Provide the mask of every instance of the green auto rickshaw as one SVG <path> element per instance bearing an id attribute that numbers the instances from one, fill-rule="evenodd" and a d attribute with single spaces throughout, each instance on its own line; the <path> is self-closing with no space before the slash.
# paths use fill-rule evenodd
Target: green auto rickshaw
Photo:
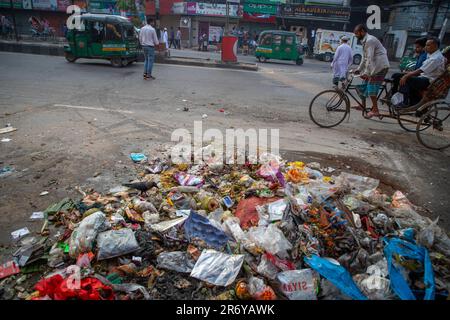
<path id="1" fill-rule="evenodd" d="M 269 31 L 264 31 L 260 34 L 257 47 L 255 53 L 256 58 L 261 62 L 265 62 L 270 59 L 285 60 L 289 60 L 293 61 L 298 65 L 302 65 L 304 61 L 304 54 L 302 45 L 298 42 L 297 36 L 295 32 L 291 32 L 275 30 L 267 30 Z"/>
<path id="2" fill-rule="evenodd" d="M 83 27 L 76 29 L 69 30 L 67 34 L 68 45 L 64 45 L 65 57 L 68 62 L 74 62 L 79 58 L 102 59 L 110 60 L 111 64 L 116 67 L 126 66 L 138 60 L 139 43 L 137 34 L 133 24 L 126 18 L 121 16 L 101 14 L 82 14 L 81 19 Z"/>

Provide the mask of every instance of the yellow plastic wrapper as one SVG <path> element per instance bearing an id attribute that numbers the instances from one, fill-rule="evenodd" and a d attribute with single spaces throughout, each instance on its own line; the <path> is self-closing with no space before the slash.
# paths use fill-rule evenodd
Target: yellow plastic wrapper
<path id="1" fill-rule="evenodd" d="M 296 169 L 303 170 L 305 166 L 305 163 L 300 161 L 295 161 L 297 162 L 292 162 L 288 163 L 288 166 L 293 168 Z"/>
<path id="2" fill-rule="evenodd" d="M 292 169 L 288 171 L 285 176 L 286 180 L 290 182 L 296 183 L 305 182 L 303 183 L 309 182 L 309 178 L 308 173 L 304 171 L 300 171 L 296 169 Z"/>
<path id="3" fill-rule="evenodd" d="M 330 177 L 328 176 L 324 176 L 326 177 L 323 177 L 323 181 L 327 183 L 329 183 L 334 180 Z"/>

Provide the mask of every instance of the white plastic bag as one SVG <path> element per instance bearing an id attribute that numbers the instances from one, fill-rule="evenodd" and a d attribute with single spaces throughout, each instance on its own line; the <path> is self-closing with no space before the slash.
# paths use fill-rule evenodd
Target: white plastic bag
<path id="1" fill-rule="evenodd" d="M 279 256 L 281 258 L 287 258 L 288 256 L 287 250 L 292 249 L 292 244 L 287 240 L 282 232 L 278 229 L 276 225 L 270 223 L 269 227 L 261 226 L 251 228 L 248 232 L 248 238 L 259 246 L 263 248 L 268 252 L 275 255 Z"/>
<path id="2" fill-rule="evenodd" d="M 374 191 L 379 185 L 379 180 L 367 177 L 351 174 L 343 172 L 335 179 L 336 185 L 342 188 L 346 189 L 350 189 L 352 193 L 357 195 L 362 194 L 366 198 L 370 197 Z"/>
<path id="3" fill-rule="evenodd" d="M 139 249 L 139 245 L 136 240 L 134 233 L 131 229 L 125 228 L 124 229 L 114 230 L 110 230 L 99 234 L 97 238 L 97 243 L 98 251 L 97 260 L 102 260 L 116 257 L 124 255 L 135 251 Z"/>
<path id="4" fill-rule="evenodd" d="M 244 255 L 229 255 L 211 249 L 203 250 L 190 275 L 192 277 L 219 286 L 227 286 L 232 284 L 235 280 L 241 268 L 244 261 Z"/>
<path id="5" fill-rule="evenodd" d="M 283 293 L 291 300 L 317 300 L 316 291 L 316 281 L 313 270 L 309 269 L 304 269 L 300 270 L 291 270 L 282 272 L 277 275 L 277 279 L 280 283 L 280 288 Z"/>
<path id="6" fill-rule="evenodd" d="M 257 268 L 257 272 L 262 275 L 272 280 L 275 279 L 278 273 L 278 268 L 271 263 L 264 254 L 261 259 L 260 263 Z"/>
<path id="7" fill-rule="evenodd" d="M 73 258 L 77 258 L 80 253 L 84 253 L 92 251 L 93 245 L 98 233 L 106 229 L 107 226 L 105 224 L 106 218 L 103 212 L 98 211 L 83 219 L 80 223 L 78 227 L 72 232 L 69 242 L 69 255 Z"/>

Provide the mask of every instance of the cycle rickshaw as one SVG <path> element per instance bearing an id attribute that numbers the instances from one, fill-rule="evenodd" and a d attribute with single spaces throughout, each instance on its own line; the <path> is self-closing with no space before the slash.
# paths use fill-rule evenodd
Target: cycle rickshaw
<path id="1" fill-rule="evenodd" d="M 388 118 L 395 119 L 403 129 L 409 132 L 415 132 L 420 143 L 429 149 L 440 150 L 450 147 L 450 103 L 445 100 L 450 88 L 450 67 L 441 76 L 431 83 L 429 87 L 423 94 L 423 98 L 417 105 L 407 108 L 398 109 L 391 102 L 391 90 L 388 89 L 392 81 L 386 78 L 382 85 L 377 97 L 381 104 L 387 106 L 387 112 L 381 110 L 379 119 Z M 353 73 L 349 73 L 346 80 L 343 82 L 341 87 L 336 86 L 335 88 L 323 91 L 316 95 L 311 102 L 309 108 L 309 114 L 312 121 L 317 125 L 323 128 L 330 128 L 340 125 L 350 114 L 350 99 L 356 102 L 362 110 L 363 117 L 365 117 L 370 110 L 366 105 L 365 100 L 358 96 L 357 85 L 352 84 L 356 77 Z"/>

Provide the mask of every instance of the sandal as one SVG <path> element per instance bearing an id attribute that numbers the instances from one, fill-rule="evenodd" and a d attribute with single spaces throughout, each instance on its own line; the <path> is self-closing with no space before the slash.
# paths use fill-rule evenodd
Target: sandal
<path id="1" fill-rule="evenodd" d="M 370 119 L 374 117 L 377 117 L 381 119 L 382 117 L 380 113 L 378 112 L 370 111 L 365 117 L 366 119 Z"/>

